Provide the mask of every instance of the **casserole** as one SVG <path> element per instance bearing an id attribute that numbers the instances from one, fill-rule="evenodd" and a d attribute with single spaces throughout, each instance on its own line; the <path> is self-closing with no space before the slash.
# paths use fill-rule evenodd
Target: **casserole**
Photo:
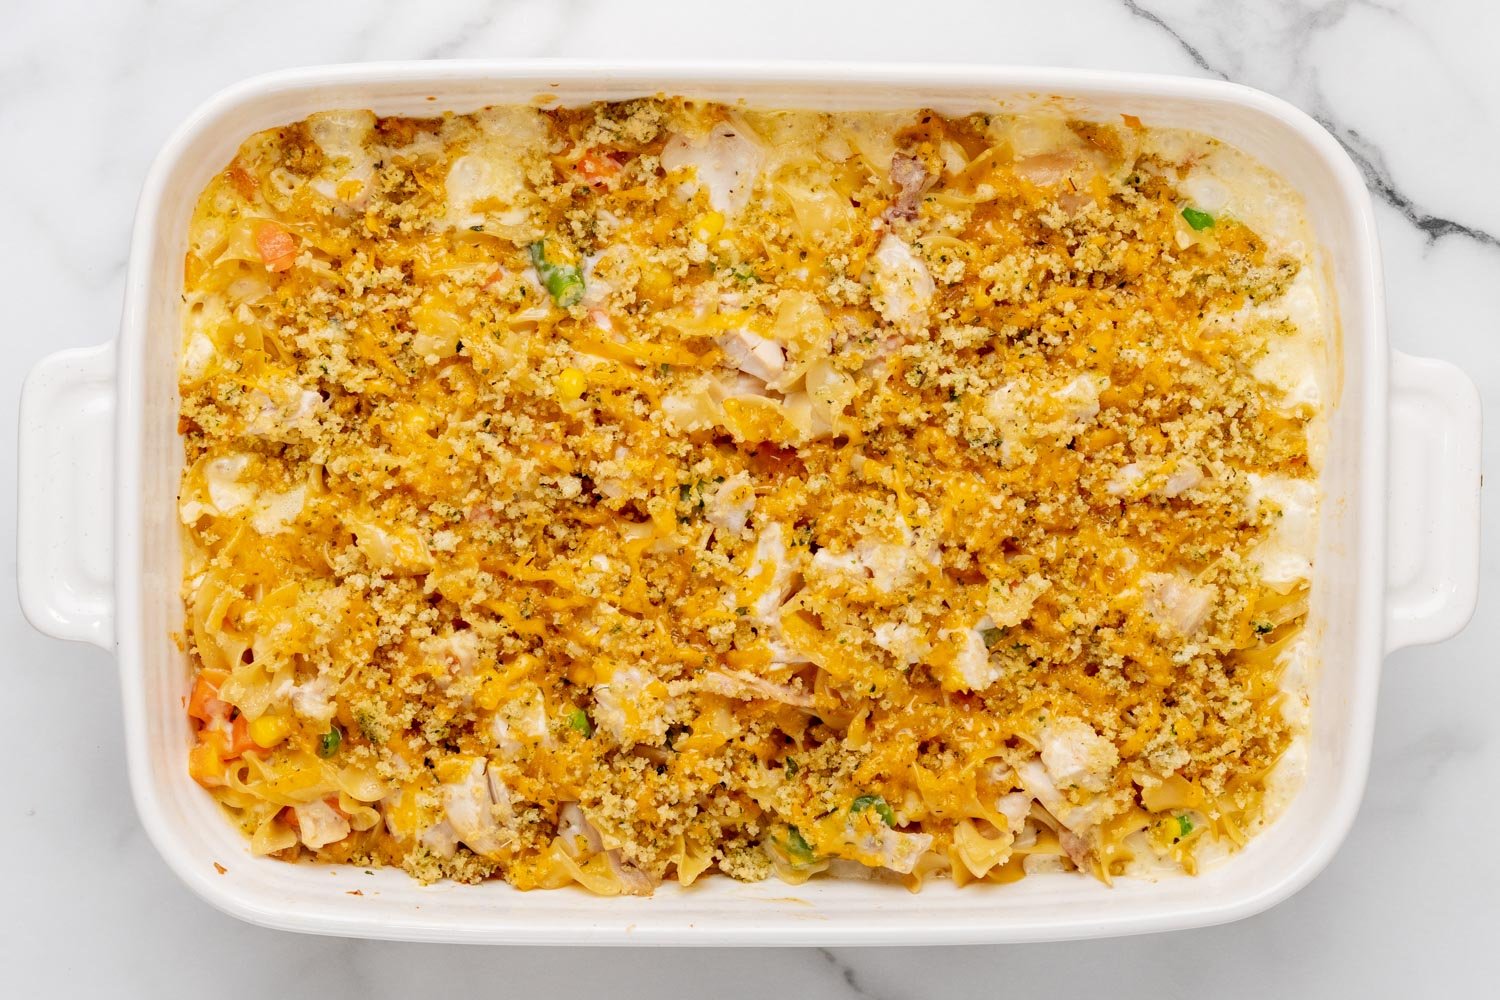
<path id="1" fill-rule="evenodd" d="M 186 648 L 196 669 L 187 713 L 200 723 L 188 770 L 250 832 L 254 854 L 405 869 L 420 880 L 501 878 L 523 890 L 579 883 L 601 894 L 649 894 L 662 879 L 859 877 L 1001 882 L 1067 866 L 1102 879 L 1185 870 L 1255 834 L 1297 785 L 1305 730 L 1308 607 L 1327 350 L 1322 259 L 1293 191 L 1242 154 L 1200 135 L 1030 115 L 773 111 L 646 97 L 550 110 L 519 104 L 424 120 L 335 110 L 252 136 L 197 202 L 185 268 L 180 375 Z"/>
<path id="2" fill-rule="evenodd" d="M 169 143 L 148 178 L 135 238 L 124 322 L 118 345 L 60 354 L 42 363 L 28 382 L 22 405 L 20 586 L 27 616 L 49 633 L 115 647 L 122 661 L 132 784 L 147 830 L 179 875 L 217 906 L 256 922 L 302 930 L 410 939 L 516 943 L 897 944 L 1040 940 L 1136 932 L 1221 922 L 1261 910 L 1304 884 L 1331 856 L 1357 809 L 1368 758 L 1380 656 L 1388 649 L 1452 635 L 1472 611 L 1477 575 L 1478 402 L 1473 386 L 1453 367 L 1387 353 L 1370 206 L 1356 171 L 1331 138 L 1302 114 L 1262 94 L 1223 84 L 1082 73 L 1010 70 L 819 67 L 725 69 L 442 64 L 307 70 L 255 80 L 210 102 Z M 1060 102 L 1077 117 L 1148 116 L 1155 124 L 1206 131 L 1258 157 L 1303 194 L 1330 268 L 1343 333 L 1323 491 L 1313 615 L 1323 668 L 1315 683 L 1306 785 L 1280 820 L 1233 860 L 1197 878 L 1098 885 L 1038 878 L 1010 888 L 1004 897 L 934 884 L 914 903 L 882 886 L 825 881 L 790 890 L 770 884 L 663 891 L 649 900 L 598 900 L 572 893 L 520 896 L 506 887 L 412 886 L 401 873 L 290 866 L 253 858 L 180 766 L 188 734 L 179 703 L 187 668 L 170 635 L 181 619 L 175 594 L 179 561 L 173 502 L 181 459 L 175 428 L 174 355 L 181 254 L 193 196 L 247 133 L 327 108 L 368 107 L 385 114 L 467 109 L 550 94 L 566 104 L 664 92 L 774 107 L 891 109 L 924 106 L 956 112 Z M 1385 482 L 1388 444 L 1398 467 L 1388 547 Z M 96 473 L 114 462 L 113 539 L 92 537 L 111 502 L 110 479 Z"/>

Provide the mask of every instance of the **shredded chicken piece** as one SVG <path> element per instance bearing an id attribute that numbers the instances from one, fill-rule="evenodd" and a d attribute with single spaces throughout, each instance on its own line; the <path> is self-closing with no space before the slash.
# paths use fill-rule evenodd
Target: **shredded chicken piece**
<path id="1" fill-rule="evenodd" d="M 705 673 L 702 682 L 702 688 L 725 696 L 742 700 L 749 700 L 759 697 L 800 708 L 812 708 L 815 703 L 814 697 L 788 685 L 774 683 L 739 670 L 727 669 Z"/>

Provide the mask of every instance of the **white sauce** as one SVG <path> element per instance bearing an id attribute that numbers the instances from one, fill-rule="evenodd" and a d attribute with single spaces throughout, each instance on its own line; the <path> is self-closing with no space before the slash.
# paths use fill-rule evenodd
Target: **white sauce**
<path id="1" fill-rule="evenodd" d="M 685 185 L 687 195 L 700 189 L 704 191 L 712 208 L 728 217 L 738 215 L 748 204 L 765 157 L 763 148 L 749 128 L 740 124 L 720 123 L 703 136 L 692 138 L 676 135 L 669 139 L 661 154 L 662 165 L 668 172 L 689 171 L 692 177 Z"/>
<path id="2" fill-rule="evenodd" d="M 1272 520 L 1265 538 L 1254 552 L 1254 558 L 1261 564 L 1261 579 L 1272 588 L 1285 589 L 1310 579 L 1316 545 L 1318 488 L 1314 480 L 1250 474 L 1247 506 L 1253 515 L 1267 503 L 1280 511 Z"/>

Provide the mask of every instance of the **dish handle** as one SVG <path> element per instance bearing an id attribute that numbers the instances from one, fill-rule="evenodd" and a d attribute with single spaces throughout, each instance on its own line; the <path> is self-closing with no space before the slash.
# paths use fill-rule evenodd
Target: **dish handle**
<path id="1" fill-rule="evenodd" d="M 18 589 L 23 613 L 36 629 L 59 638 L 87 641 L 107 649 L 114 648 L 114 623 L 112 494 L 114 478 L 114 430 L 116 421 L 115 344 L 111 342 L 99 346 L 57 352 L 42 359 L 25 379 L 20 402 L 18 456 Z"/>
<path id="2" fill-rule="evenodd" d="M 1385 651 L 1444 640 L 1458 633 L 1469 621 L 1476 607 L 1480 561 L 1481 411 L 1479 394 L 1473 382 L 1458 368 L 1446 362 L 1391 351 L 1390 388 L 1390 464 L 1385 632 Z"/>

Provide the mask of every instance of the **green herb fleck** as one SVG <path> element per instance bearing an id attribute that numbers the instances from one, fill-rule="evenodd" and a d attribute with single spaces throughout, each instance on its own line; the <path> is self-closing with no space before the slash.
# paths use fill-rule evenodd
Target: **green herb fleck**
<path id="1" fill-rule="evenodd" d="M 856 814 L 866 809 L 873 808 L 888 827 L 895 827 L 896 819 L 894 811 L 882 796 L 876 795 L 861 795 L 854 800 L 850 809 L 851 814 Z"/>
<path id="2" fill-rule="evenodd" d="M 784 762 L 784 768 L 787 777 L 793 777 L 797 774 L 799 766 L 795 758 L 787 757 Z"/>
<path id="3" fill-rule="evenodd" d="M 981 635 L 986 649 L 991 649 L 999 643 L 1004 634 L 1005 629 L 998 627 L 989 627 L 981 630 Z"/>
<path id="4" fill-rule="evenodd" d="M 372 743 L 384 744 L 387 734 L 385 725 L 368 707 L 355 709 L 354 714 L 356 724 L 363 736 Z"/>
<path id="5" fill-rule="evenodd" d="M 1216 223 L 1213 216 L 1208 213 L 1189 207 L 1184 207 L 1181 212 L 1182 217 L 1186 220 L 1193 230 L 1198 231 L 1211 227 Z"/>
<path id="6" fill-rule="evenodd" d="M 701 512 L 705 508 L 704 481 L 696 480 L 691 483 L 679 484 L 679 503 L 689 506 L 690 510 Z"/>
<path id="7" fill-rule="evenodd" d="M 1175 817 L 1178 827 L 1178 839 L 1185 837 L 1195 828 L 1189 816 L 1184 813 Z"/>
<path id="8" fill-rule="evenodd" d="M 1253 622 L 1252 627 L 1256 634 L 1262 636 L 1274 630 L 1275 626 L 1270 621 L 1262 620 Z"/>

